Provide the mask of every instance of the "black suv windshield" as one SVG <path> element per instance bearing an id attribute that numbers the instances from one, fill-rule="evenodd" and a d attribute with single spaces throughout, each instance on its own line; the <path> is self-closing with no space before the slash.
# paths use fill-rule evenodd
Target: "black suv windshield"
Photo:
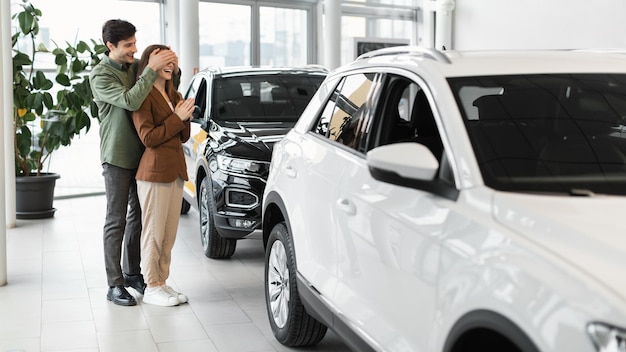
<path id="1" fill-rule="evenodd" d="M 582 195 L 596 193 L 626 195 L 626 74 L 552 74 L 547 75 L 521 75 L 456 78 L 448 79 L 464 118 L 465 125 L 485 182 L 489 186 L 498 190 L 534 192 L 565 192 Z"/>
<path id="2" fill-rule="evenodd" d="M 287 74 L 272 74 L 270 75 L 257 75 L 235 76 L 216 78 L 214 85 L 214 93 L 213 119 L 217 121 L 231 121 L 264 122 L 271 121 L 296 122 L 313 95 L 319 87 L 325 76 L 319 75 Z"/>

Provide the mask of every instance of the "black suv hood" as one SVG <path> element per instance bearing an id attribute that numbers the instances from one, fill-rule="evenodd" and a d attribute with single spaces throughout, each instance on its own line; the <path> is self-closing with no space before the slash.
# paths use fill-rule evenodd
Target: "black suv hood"
<path id="1" fill-rule="evenodd" d="M 215 153 L 221 152 L 231 156 L 246 159 L 250 159 L 270 162 L 273 145 L 284 137 L 287 132 L 296 124 L 292 122 L 265 122 L 261 123 L 241 122 L 222 122 L 218 123 L 212 122 L 209 133 L 211 141 L 208 143 Z"/>

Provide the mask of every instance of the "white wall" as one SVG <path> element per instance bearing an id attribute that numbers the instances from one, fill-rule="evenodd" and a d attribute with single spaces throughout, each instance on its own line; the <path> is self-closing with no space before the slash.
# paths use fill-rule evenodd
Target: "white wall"
<path id="1" fill-rule="evenodd" d="M 626 48 L 626 1 L 622 0 L 456 0 L 456 6 L 453 17 L 452 34 L 452 47 L 456 50 L 496 49 L 562 49 L 585 48 Z"/>

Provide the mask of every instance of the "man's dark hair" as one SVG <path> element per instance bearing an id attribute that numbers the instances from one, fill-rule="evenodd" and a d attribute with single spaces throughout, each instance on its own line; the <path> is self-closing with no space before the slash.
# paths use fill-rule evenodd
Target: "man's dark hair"
<path id="1" fill-rule="evenodd" d="M 116 47 L 119 41 L 127 39 L 133 36 L 136 32 L 136 28 L 134 25 L 127 21 L 119 19 L 114 19 L 106 21 L 102 28 L 102 39 L 105 46 L 107 42 L 111 42 Z M 107 52 L 108 55 L 108 49 Z"/>

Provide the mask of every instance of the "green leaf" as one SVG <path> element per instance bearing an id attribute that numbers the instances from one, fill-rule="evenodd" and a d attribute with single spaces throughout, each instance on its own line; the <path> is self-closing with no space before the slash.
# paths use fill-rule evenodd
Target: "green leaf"
<path id="1" fill-rule="evenodd" d="M 97 104 L 96 105 L 95 101 L 91 101 L 89 105 L 90 109 L 90 113 L 93 118 L 98 118 L 99 120 L 99 112 Z"/>
<path id="2" fill-rule="evenodd" d="M 53 86 L 53 82 L 48 79 L 42 71 L 36 71 L 34 76 L 33 79 L 33 85 L 35 89 L 40 90 L 48 90 L 52 88 Z"/>
<path id="3" fill-rule="evenodd" d="M 66 99 L 71 107 L 76 110 L 81 110 L 84 104 L 84 101 L 80 99 L 80 97 L 75 92 L 71 92 L 67 94 Z"/>
<path id="4" fill-rule="evenodd" d="M 30 129 L 26 126 L 24 126 L 19 130 L 18 135 L 19 133 L 21 137 L 26 137 L 24 138 L 30 139 L 32 136 Z"/>
<path id="5" fill-rule="evenodd" d="M 85 79 L 84 81 L 79 84 L 78 83 L 75 87 L 75 91 L 82 101 L 82 106 L 87 106 L 91 103 L 93 99 L 93 95 L 89 83 L 88 79 Z"/>
<path id="6" fill-rule="evenodd" d="M 77 51 L 81 53 L 85 52 L 86 51 L 90 51 L 90 48 L 88 44 L 83 41 L 79 41 L 79 42 L 76 47 Z"/>
<path id="7" fill-rule="evenodd" d="M 30 151 L 31 145 L 31 141 L 32 135 L 29 128 L 27 126 L 23 126 L 18 132 L 15 137 L 18 150 L 19 154 L 23 156 L 27 156 Z"/>
<path id="8" fill-rule="evenodd" d="M 68 76 L 62 73 L 56 76 L 56 82 L 66 87 L 70 87 L 72 85 Z"/>
<path id="9" fill-rule="evenodd" d="M 67 42 L 68 46 L 65 51 L 71 56 L 76 57 L 77 55 L 76 49 L 73 47 L 68 43 Z"/>
<path id="10" fill-rule="evenodd" d="M 44 94 L 43 92 L 43 101 L 44 105 L 49 109 L 52 109 L 54 105 L 53 99 L 51 94 L 49 92 L 45 92 Z"/>
<path id="11" fill-rule="evenodd" d="M 13 62 L 14 72 L 16 72 L 16 67 L 19 66 L 28 66 L 32 64 L 32 62 L 31 58 L 27 55 L 21 52 L 17 52 L 13 58 Z"/>
<path id="12" fill-rule="evenodd" d="M 71 117 L 65 122 L 65 126 L 66 132 L 70 132 L 79 133 L 80 130 L 78 128 L 76 116 L 72 116 L 74 117 Z M 71 139 L 73 138 L 74 134 L 67 133 L 63 136 L 66 137 L 63 141 L 65 144 L 63 145 L 66 145 L 70 144 Z"/>
<path id="13" fill-rule="evenodd" d="M 30 122 L 35 120 L 36 119 L 36 115 L 35 114 L 31 112 L 27 112 L 22 118 L 25 122 Z M 30 135 L 30 130 L 29 133 Z"/>
<path id="14" fill-rule="evenodd" d="M 76 121 L 76 126 L 78 129 L 78 131 L 85 129 L 85 133 L 86 133 L 90 130 L 91 124 L 91 120 L 87 114 L 82 109 L 76 117 L 77 123 Z"/>
<path id="15" fill-rule="evenodd" d="M 29 107 L 28 103 L 27 102 L 28 97 L 32 94 L 30 90 L 23 86 L 16 86 L 13 91 L 14 95 L 14 102 L 16 107 L 19 108 L 25 108 Z"/>
<path id="16" fill-rule="evenodd" d="M 37 92 L 29 95 L 26 100 L 26 103 L 29 108 L 35 110 L 35 112 L 40 116 L 43 112 L 43 106 L 44 94 L 39 92 Z"/>
<path id="17" fill-rule="evenodd" d="M 72 61 L 71 70 L 73 72 L 81 72 L 85 70 L 87 66 L 87 63 L 79 59 L 75 59 Z"/>
<path id="18" fill-rule="evenodd" d="M 49 51 L 47 47 L 42 43 L 39 43 L 37 46 L 37 51 L 40 52 L 48 53 Z"/>
<path id="19" fill-rule="evenodd" d="M 20 29 L 23 34 L 27 35 L 33 32 L 33 35 L 35 35 L 38 33 L 34 32 L 35 27 L 33 23 L 34 23 L 35 19 L 30 12 L 26 11 L 18 13 L 18 21 Z"/>
<path id="20" fill-rule="evenodd" d="M 67 64 L 67 58 L 65 54 L 56 54 L 55 59 L 55 64 L 59 66 L 62 66 Z"/>
<path id="21" fill-rule="evenodd" d="M 28 169 L 34 170 L 38 169 L 37 168 L 35 161 L 36 160 L 40 157 L 41 153 L 40 151 L 36 150 L 32 150 L 29 155 L 29 157 L 32 159 L 28 162 L 30 163 L 30 168 Z M 44 147 L 40 144 L 42 144 L 42 140 L 41 139 L 39 145 L 42 149 Z"/>
<path id="22" fill-rule="evenodd" d="M 96 54 L 103 54 L 107 49 L 106 45 L 102 44 L 99 44 L 94 47 Z"/>

